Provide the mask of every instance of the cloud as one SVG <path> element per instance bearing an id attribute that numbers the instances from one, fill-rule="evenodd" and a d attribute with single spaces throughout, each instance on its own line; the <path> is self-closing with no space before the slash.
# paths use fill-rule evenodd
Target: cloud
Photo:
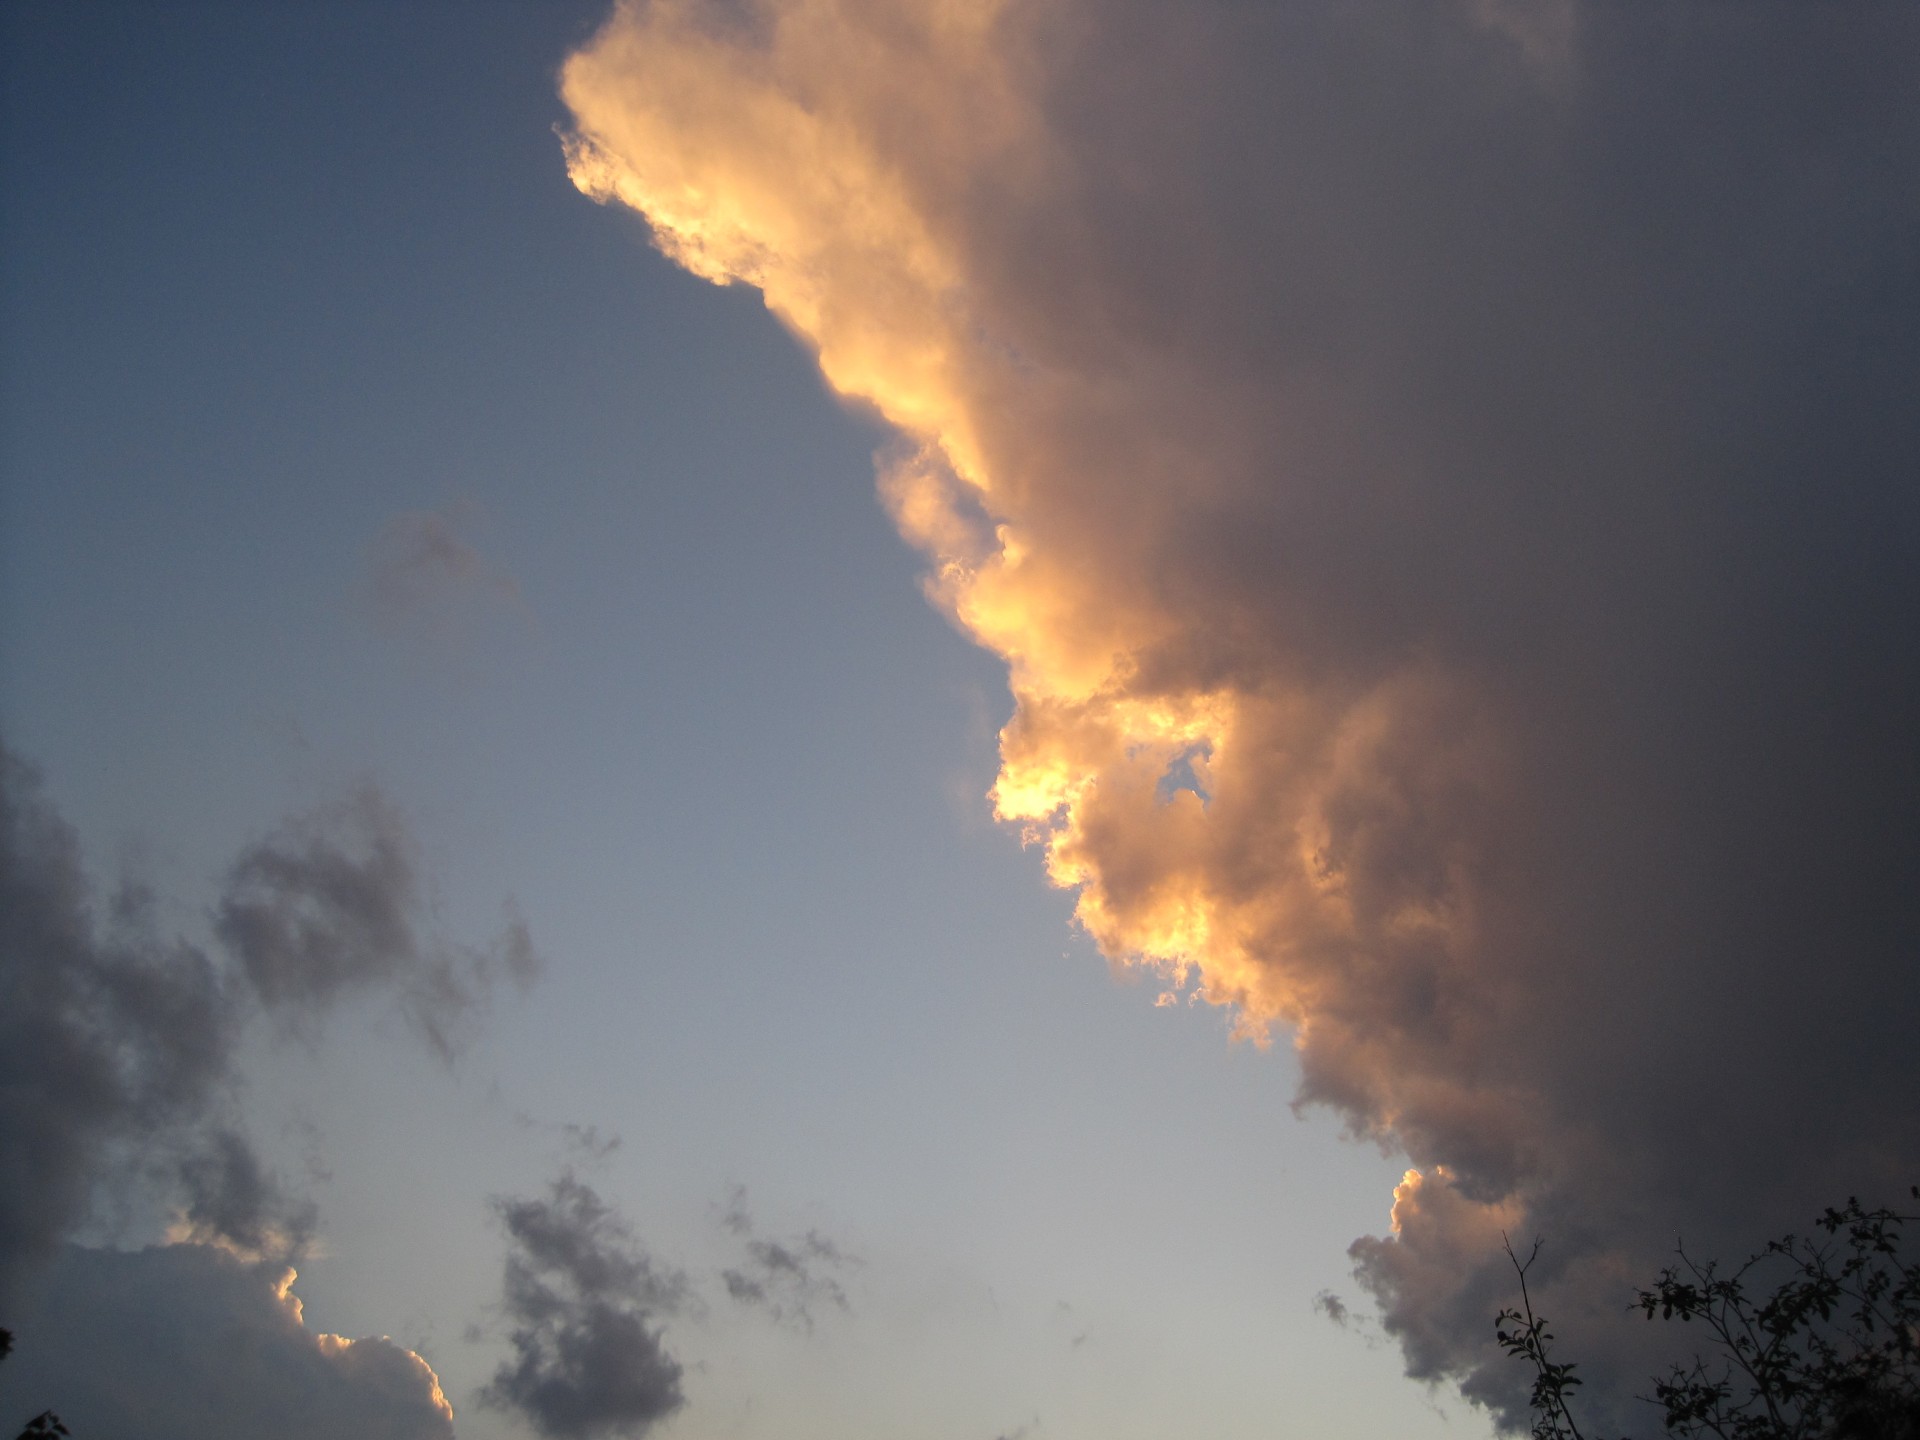
<path id="1" fill-rule="evenodd" d="M 524 987 L 538 974 L 539 961 L 524 921 L 513 911 L 492 953 L 455 947 L 422 931 L 422 898 L 414 843 L 396 806 L 370 784 L 342 804 L 287 821 L 272 835 L 248 845 L 231 866 L 217 909 L 216 930 L 264 1007 L 293 1031 L 310 1030 L 331 1006 L 360 990 L 390 988 L 405 1018 L 443 1060 L 452 1060 L 468 1027 L 485 1005 L 496 968 Z"/>
<path id="2" fill-rule="evenodd" d="M 217 1100 L 229 1076 L 240 1011 L 228 976 L 203 952 L 182 942 L 164 943 L 145 928 L 140 906 L 130 897 L 101 932 L 73 833 L 40 795 L 37 777 L 16 757 L 0 749 L 0 1303 L 11 1303 L 28 1268 L 48 1254 L 85 1210 L 91 1186 L 123 1151 L 196 1125 Z"/>
<path id="3" fill-rule="evenodd" d="M 292 1287 L 297 1273 L 283 1264 L 247 1262 L 220 1248 L 189 1243 L 131 1251 L 64 1247 L 43 1286 L 45 1298 L 17 1335 L 15 1353 L 0 1370 L 0 1402 L 24 1411 L 53 1408 L 78 1435 L 139 1435 L 148 1440 L 244 1440 L 270 1435 L 280 1440 L 332 1440 L 349 1435 L 374 1440 L 451 1440 L 453 1413 L 431 1368 L 421 1357 L 382 1336 L 354 1340 L 308 1331 Z"/>
<path id="4" fill-rule="evenodd" d="M 745 1256 L 739 1265 L 722 1270 L 722 1281 L 731 1299 L 743 1305 L 763 1309 L 776 1322 L 788 1322 L 810 1332 L 814 1325 L 813 1308 L 825 1302 L 844 1312 L 851 1308 L 838 1274 L 857 1262 L 816 1229 L 784 1242 L 756 1238 L 743 1187 L 735 1187 L 720 1221 L 725 1228 L 744 1242 Z"/>
<path id="5" fill-rule="evenodd" d="M 1322 1290 L 1316 1294 L 1313 1300 L 1313 1307 L 1316 1312 L 1324 1315 L 1331 1323 L 1342 1329 L 1347 1328 L 1350 1320 L 1350 1313 L 1348 1305 L 1337 1293 L 1330 1290 Z"/>
<path id="6" fill-rule="evenodd" d="M 510 1324 L 512 1358 L 502 1363 L 481 1398 L 489 1405 L 519 1412 L 542 1434 L 567 1440 L 598 1436 L 643 1434 L 683 1405 L 682 1367 L 665 1348 L 661 1320 L 691 1303 L 686 1277 L 657 1263 L 638 1245 L 625 1221 L 590 1187 L 568 1172 L 553 1183 L 544 1199 L 502 1199 L 495 1204 L 510 1240 L 503 1281 L 503 1311 Z"/>
<path id="7" fill-rule="evenodd" d="M 619 1133 L 610 1131 L 603 1133 L 599 1125 L 544 1121 L 524 1111 L 516 1111 L 512 1117 L 514 1124 L 524 1130 L 550 1135 L 558 1139 L 560 1151 L 570 1170 L 576 1165 L 591 1170 L 603 1164 L 624 1143 Z"/>
<path id="8" fill-rule="evenodd" d="M 450 511 L 406 511 L 390 517 L 368 547 L 368 594 L 374 619 L 385 630 L 444 643 L 463 640 L 479 617 L 501 606 L 518 607 L 522 594 L 516 579 L 483 556 L 463 534 L 473 518 L 465 506 Z"/>
<path id="9" fill-rule="evenodd" d="M 559 1126 L 566 1148 L 586 1163 L 596 1163 L 604 1160 L 622 1145 L 622 1137 L 616 1133 L 602 1135 L 597 1125 L 566 1122 Z"/>
<path id="10" fill-rule="evenodd" d="M 1499 1229 L 1547 1235 L 1536 1300 L 1582 1357 L 1597 1415 L 1642 1385 L 1651 1328 L 1621 1322 L 1633 1280 L 1649 1278 L 1676 1237 L 1736 1254 L 1844 1193 L 1894 1193 L 1920 1152 L 1919 968 L 1920 517 L 1911 476 L 1920 445 L 1919 17 L 1908 7 L 1512 5 L 1475 0 L 1378 11 L 1347 5 L 749 3 L 628 2 L 563 71 L 569 173 L 587 195 L 644 212 L 663 252 L 702 277 L 756 286 L 840 392 L 875 406 L 901 437 L 881 458 L 881 499 L 928 561 L 928 596 L 1006 662 L 1014 699 L 993 804 L 1037 845 L 1103 951 L 1237 1014 L 1242 1036 L 1291 1035 L 1304 1074 L 1300 1096 L 1413 1160 L 1389 1236 L 1357 1245 L 1354 1259 L 1410 1365 L 1516 1417 L 1526 1378 L 1493 1350 L 1490 1319 L 1512 1287 Z"/>
<path id="11" fill-rule="evenodd" d="M 371 789 L 343 806 L 291 821 L 273 837 L 248 847 L 234 865 L 215 919 L 217 953 L 156 933 L 153 896 L 124 885 L 100 914 L 72 831 L 44 798 L 31 768 L 0 747 L 0 1310 L 58 1366 L 82 1362 L 58 1348 L 90 1326 L 107 1325 L 101 1345 L 135 1342 L 86 1309 L 118 1283 L 145 1288 L 151 1326 L 171 1323 L 165 1275 L 180 1278 L 183 1325 L 194 1303 L 247 1305 L 239 1275 L 281 1274 L 308 1249 L 317 1222 L 313 1204 L 287 1191 L 236 1125 L 237 1047 L 249 1018 L 261 1008 L 297 1030 L 312 1027 L 340 1001 L 365 990 L 397 991 L 409 1016 L 442 1057 L 450 1054 L 460 1025 L 480 1007 L 498 970 L 524 983 L 538 965 L 524 922 L 510 910 L 504 936 L 487 952 L 448 947 L 421 929 L 411 842 L 396 810 Z M 171 1213 L 169 1240 L 191 1242 L 133 1256 L 58 1248 L 104 1209 L 121 1209 L 137 1224 Z M 404 1385 L 415 1361 L 387 1346 L 320 1339 L 323 1361 L 348 1389 Z M 302 1360 L 262 1371 L 245 1384 L 300 1381 Z M 268 1262 L 266 1269 L 224 1268 L 204 1255 L 217 1251 L 233 1264 Z M 368 1434 L 439 1433 L 431 1429 L 382 1430 L 370 1418 Z M 234 1324 L 266 1324 L 258 1304 Z M 169 1371 L 157 1366 L 139 1383 L 159 1386 Z M 178 1384 L 198 1383 L 185 1365 L 173 1372 Z"/>
<path id="12" fill-rule="evenodd" d="M 296 1200 L 285 1193 L 277 1178 L 265 1169 L 245 1137 L 231 1129 L 217 1126 L 177 1168 L 184 1204 L 172 1239 L 222 1246 L 245 1258 L 291 1260 L 303 1255 L 309 1247 L 317 1220 L 316 1208 L 310 1200 Z"/>
<path id="13" fill-rule="evenodd" d="M 1380 1349 L 1386 1342 L 1377 1319 L 1374 1315 L 1355 1308 L 1345 1297 L 1329 1289 L 1324 1289 L 1312 1296 L 1311 1307 L 1315 1313 L 1323 1316 L 1334 1326 L 1359 1340 L 1370 1350 Z M 1365 1240 L 1362 1244 L 1373 1243 Z"/>

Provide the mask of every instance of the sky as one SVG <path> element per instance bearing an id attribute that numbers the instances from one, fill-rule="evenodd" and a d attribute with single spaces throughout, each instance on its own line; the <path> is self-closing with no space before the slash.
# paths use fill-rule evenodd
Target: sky
<path id="1" fill-rule="evenodd" d="M 1524 1419 L 1525 1377 L 1491 1342 L 1514 1283 L 1501 1235 L 1545 1239 L 1533 1287 L 1616 1430 L 1673 1338 L 1623 1315 L 1677 1240 L 1736 1255 L 1855 1192 L 1872 1201 L 1920 1178 L 1920 645 L 1920 21 L 1908 6 L 1475 0 L 1271 7 L 1028 0 L 135 6 L 7 4 L 0 348 L 0 1090 L 0 1424 L 55 1407 L 79 1435 L 879 1437 L 1483 1436 Z"/>

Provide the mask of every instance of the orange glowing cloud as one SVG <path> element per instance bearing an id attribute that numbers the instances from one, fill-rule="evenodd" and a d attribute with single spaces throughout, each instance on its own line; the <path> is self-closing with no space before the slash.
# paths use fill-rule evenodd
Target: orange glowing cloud
<path id="1" fill-rule="evenodd" d="M 1011 437 L 989 410 L 997 392 L 1077 385 L 1074 375 L 1045 373 L 975 304 L 967 248 L 943 191 L 1012 172 L 1043 178 L 1050 139 L 1010 57 L 999 4 L 887 7 L 811 2 L 758 13 L 740 34 L 696 5 L 625 6 L 598 39 L 566 66 L 562 90 L 580 125 L 567 144 L 568 171 L 584 194 L 643 212 L 664 252 L 700 276 L 759 287 L 769 308 L 816 351 L 824 375 L 840 393 L 872 404 L 914 444 L 881 472 L 881 495 L 906 538 L 929 554 L 928 593 L 967 633 L 1008 660 L 1017 704 L 993 798 L 997 813 L 1046 846 L 1051 878 L 1081 891 L 1080 918 L 1112 956 L 1199 975 L 1205 995 L 1244 1008 L 1248 1033 L 1260 1034 L 1288 1003 L 1245 957 L 1243 928 L 1193 857 L 1206 850 L 1209 814 L 1193 793 L 1156 798 L 1166 767 L 1183 757 L 1205 770 L 1227 753 L 1242 697 L 1226 686 L 1145 686 L 1137 679 L 1143 653 L 1180 629 L 1144 595 L 1127 599 L 1109 575 L 1048 544 L 1053 524 L 1017 463 L 1002 460 Z M 1117 868 L 1144 874 L 1121 893 L 1108 879 Z"/>
<path id="2" fill-rule="evenodd" d="M 1262 7 L 1030 0 L 626 0 L 563 71 L 569 174 L 585 195 L 644 214 L 663 253 L 714 283 L 754 285 L 842 395 L 873 407 L 901 437 L 880 461 L 880 499 L 927 563 L 926 594 L 967 634 L 1005 660 L 1014 701 L 991 803 L 1036 845 L 1104 953 L 1232 1013 L 1243 1037 L 1291 1032 L 1309 1102 L 1412 1158 L 1392 1237 L 1355 1253 L 1416 1369 L 1467 1375 L 1489 1404 L 1523 1406 L 1470 1317 L 1502 1281 L 1488 1238 L 1522 1219 L 1581 1237 L 1589 1257 L 1562 1275 L 1610 1276 L 1733 1191 L 1750 1216 L 1831 1200 L 1832 1175 L 1920 1149 L 1912 1047 L 1893 1019 L 1920 1004 L 1910 957 L 1920 802 L 1909 737 L 1920 726 L 1910 414 L 1910 252 L 1920 201 L 1889 154 L 1920 161 L 1919 32 L 1905 19 L 1849 30 L 1797 12 L 1776 30 L 1715 11 L 1457 0 L 1390 13 L 1333 3 Z M 1806 1063 L 1843 1037 L 1866 1079 L 1839 1102 Z M 1787 1113 L 1823 1139 L 1802 1166 L 1757 1163 Z M 1694 1018 L 1717 1003 L 1742 1011 L 1725 1038 L 1703 1039 Z M 1659 1108 L 1679 1086 L 1702 1111 L 1682 1125 Z M 1843 968 L 1810 986 L 1804 956 Z"/>

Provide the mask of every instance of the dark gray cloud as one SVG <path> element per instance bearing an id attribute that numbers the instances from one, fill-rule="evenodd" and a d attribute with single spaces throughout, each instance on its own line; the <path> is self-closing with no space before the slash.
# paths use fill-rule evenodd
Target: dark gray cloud
<path id="1" fill-rule="evenodd" d="M 181 1226 L 183 1238 L 202 1243 L 222 1243 L 248 1255 L 286 1260 L 297 1259 L 306 1252 L 317 1222 L 317 1210 L 311 1201 L 288 1196 L 277 1176 L 267 1170 L 244 1136 L 227 1127 L 214 1127 L 178 1166 L 182 1205 Z"/>
<path id="2" fill-rule="evenodd" d="M 295 1273 L 284 1264 L 249 1262 L 215 1246 L 178 1244 L 130 1252 L 65 1246 L 39 1288 L 44 1297 L 17 1335 L 15 1353 L 0 1369 L 0 1410 L 11 1422 L 52 1407 L 78 1436 L 140 1436 L 144 1440 L 339 1440 L 452 1440 L 452 1413 L 427 1362 L 382 1336 L 347 1340 L 309 1331 L 291 1287 Z"/>
<path id="3" fill-rule="evenodd" d="M 266 1010 L 294 1031 L 310 1028 L 333 1005 L 358 992 L 379 988 L 392 992 L 403 1015 L 443 1060 L 451 1060 L 486 1002 L 497 970 L 524 987 L 538 974 L 539 961 L 524 921 L 510 909 L 503 935 L 490 953 L 459 947 L 437 939 L 423 927 L 423 899 L 414 844 L 399 811 L 376 787 L 366 786 L 344 804 L 287 821 L 277 832 L 246 847 L 230 869 L 217 909 L 216 929 Z"/>
<path id="4" fill-rule="evenodd" d="M 1338 1294 L 1330 1290 L 1323 1290 L 1316 1294 L 1313 1300 L 1313 1308 L 1338 1327 L 1344 1329 L 1348 1327 L 1351 1318 L 1348 1305 Z"/>
<path id="5" fill-rule="evenodd" d="M 419 901 L 414 855 L 399 815 L 378 791 L 366 789 L 335 813 L 292 821 L 276 835 L 248 846 L 232 865 L 218 911 L 218 930 L 268 1010 L 294 1010 L 329 1003 L 353 988 L 413 970 L 421 962 L 412 920 Z"/>
<path id="6" fill-rule="evenodd" d="M 26 1270 L 47 1254 L 86 1210 L 92 1187 L 125 1153 L 198 1124 L 229 1080 L 240 1010 L 229 977 L 205 953 L 182 942 L 163 942 L 143 927 L 142 907 L 128 900 L 104 927 L 99 924 L 74 835 L 40 795 L 37 779 L 21 760 L 0 749 L 0 1304 L 11 1304 Z"/>
<path id="7" fill-rule="evenodd" d="M 0 1306 L 12 1306 L 35 1268 L 95 1210 L 103 1190 L 131 1199 L 135 1209 L 174 1209 L 180 1235 L 257 1256 L 298 1258 L 315 1228 L 313 1206 L 286 1192 L 233 1121 L 237 1044 L 250 1013 L 262 1008 L 292 1029 L 311 1030 L 330 1008 L 362 990 L 395 992 L 405 1013 L 442 1058 L 448 1057 L 500 972 L 524 985 L 538 965 L 524 922 L 510 911 L 504 935 L 489 952 L 441 945 L 423 930 L 411 842 L 396 810 L 375 791 L 364 791 L 349 804 L 289 822 L 278 835 L 249 847 L 234 865 L 216 919 L 220 954 L 157 933 L 153 896 L 129 884 L 100 906 L 83 869 L 76 837 L 41 794 L 37 777 L 24 762 L 0 748 Z"/>
<path id="8" fill-rule="evenodd" d="M 1152 964 L 1297 1044 L 1303 1099 L 1411 1157 L 1388 1235 L 1356 1246 L 1355 1262 L 1410 1367 L 1517 1417 L 1527 1377 L 1495 1351 L 1490 1318 L 1513 1294 L 1500 1232 L 1546 1236 L 1534 1298 L 1583 1367 L 1596 1420 L 1627 1419 L 1666 1333 L 1624 1313 L 1680 1234 L 1703 1253 L 1740 1254 L 1847 1194 L 1900 1195 L 1920 1157 L 1920 750 L 1920 53 L 1914 6 L 1448 0 L 1384 9 L 1332 0 L 1278 6 L 1030 0 L 954 27 L 935 5 L 780 7 L 747 39 L 681 5 L 627 5 L 565 75 L 581 134 L 568 158 L 584 190 L 647 210 L 663 249 L 703 276 L 758 284 L 842 388 L 872 400 L 910 439 L 882 483 L 902 530 L 934 558 L 929 593 L 1010 663 L 1016 711 L 1002 738 L 1001 814 L 1028 826 L 1110 956 Z"/>
<path id="9" fill-rule="evenodd" d="M 566 1440 L 642 1434 L 683 1406 L 682 1368 L 665 1347 L 661 1322 L 692 1302 L 686 1277 L 648 1256 L 624 1221 L 594 1190 L 569 1172 L 556 1180 L 542 1199 L 502 1199 L 495 1204 L 510 1241 L 503 1279 L 503 1311 L 510 1325 L 511 1358 L 501 1364 L 482 1396 L 487 1404 L 521 1413 L 542 1434 Z"/>
<path id="10" fill-rule="evenodd" d="M 848 1312 L 850 1304 L 840 1276 L 857 1261 L 816 1229 L 782 1242 L 756 1237 L 744 1187 L 735 1187 L 721 1216 L 721 1225 L 744 1242 L 744 1260 L 722 1271 L 722 1281 L 730 1298 L 741 1304 L 762 1309 L 776 1322 L 787 1322 L 809 1331 L 814 1327 L 814 1310 L 823 1303 Z"/>

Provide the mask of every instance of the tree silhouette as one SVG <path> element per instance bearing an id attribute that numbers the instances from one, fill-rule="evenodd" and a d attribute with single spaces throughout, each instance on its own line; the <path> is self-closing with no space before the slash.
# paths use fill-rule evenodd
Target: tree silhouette
<path id="1" fill-rule="evenodd" d="M 1821 1234 L 1781 1236 L 1731 1272 L 1677 1250 L 1678 1257 L 1632 1305 L 1650 1319 L 1703 1324 L 1708 1350 L 1652 1381 L 1667 1433 L 1692 1440 L 1920 1440 L 1920 1260 L 1910 1253 L 1903 1228 L 1920 1217 L 1884 1208 L 1868 1210 L 1852 1197 L 1844 1207 L 1827 1209 L 1814 1224 Z M 1534 1440 L 1585 1440 L 1568 1401 L 1580 1383 L 1573 1364 L 1553 1360 L 1546 1320 L 1533 1312 L 1526 1276 L 1541 1248 L 1537 1241 L 1524 1263 L 1508 1244 L 1521 1286 L 1521 1307 L 1502 1311 L 1496 1320 L 1496 1340 L 1509 1355 L 1534 1367 L 1531 1401 Z"/>
<path id="2" fill-rule="evenodd" d="M 1582 1382 L 1575 1374 L 1576 1364 L 1554 1362 L 1550 1354 L 1551 1332 L 1547 1330 L 1545 1318 L 1534 1315 L 1526 1277 L 1544 1242 L 1536 1240 L 1525 1262 L 1521 1261 L 1503 1234 L 1503 1243 L 1519 1277 L 1522 1308 L 1503 1310 L 1496 1318 L 1496 1340 L 1510 1356 L 1530 1362 L 1537 1372 L 1529 1399 L 1535 1418 L 1531 1433 L 1535 1440 L 1585 1440 L 1568 1405 L 1568 1397 Z"/>
<path id="3" fill-rule="evenodd" d="M 55 1412 L 48 1410 L 29 1420 L 16 1440 L 46 1440 L 50 1437 L 69 1437 L 71 1433 Z M 13 1332 L 0 1327 L 0 1359 L 4 1359 L 11 1352 L 13 1345 Z"/>

